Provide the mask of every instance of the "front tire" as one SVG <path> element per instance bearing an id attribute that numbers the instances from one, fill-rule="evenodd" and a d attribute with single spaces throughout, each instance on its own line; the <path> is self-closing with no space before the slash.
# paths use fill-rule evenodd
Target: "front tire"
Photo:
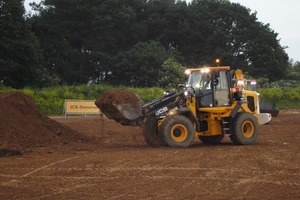
<path id="1" fill-rule="evenodd" d="M 242 113 L 238 113 L 234 120 L 232 128 L 231 136 L 230 137 L 233 143 L 239 145 L 250 145 L 254 143 L 255 143 L 259 133 L 257 119 L 250 113 L 240 112 Z"/>
<path id="2" fill-rule="evenodd" d="M 191 146 L 192 143 L 195 136 L 193 125 L 191 121 L 186 117 L 181 115 L 174 115 L 166 118 L 161 124 L 159 128 L 159 133 L 163 140 L 166 145 L 172 147 L 176 147 L 183 148 Z"/>
<path id="3" fill-rule="evenodd" d="M 143 133 L 144 139 L 146 143 L 150 146 L 156 147 L 163 146 L 163 143 L 161 139 L 159 138 L 158 133 L 158 122 L 154 116 L 152 115 L 148 115 L 147 118 L 147 120 L 144 126 Z"/>

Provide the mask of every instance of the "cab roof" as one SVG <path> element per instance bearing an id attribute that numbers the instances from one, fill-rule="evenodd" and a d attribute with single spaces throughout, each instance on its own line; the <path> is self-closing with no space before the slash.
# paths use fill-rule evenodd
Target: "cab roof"
<path id="1" fill-rule="evenodd" d="M 190 71 L 190 72 L 195 71 L 200 71 L 206 69 L 210 70 L 208 71 L 221 70 L 230 70 L 230 66 L 219 66 L 217 67 L 208 67 L 194 68 L 193 68 L 186 69 Z"/>

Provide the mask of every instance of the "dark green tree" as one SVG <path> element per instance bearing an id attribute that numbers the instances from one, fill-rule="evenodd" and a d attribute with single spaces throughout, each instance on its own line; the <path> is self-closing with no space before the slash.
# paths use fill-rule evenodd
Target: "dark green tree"
<path id="1" fill-rule="evenodd" d="M 42 56 L 40 47 L 37 39 L 30 29 L 30 24 L 26 21 L 24 16 L 25 12 L 23 4 L 23 0 L 0 0 L 0 81 L 2 81 L 4 85 L 16 88 L 21 88 L 27 86 L 35 86 L 33 87 L 43 86 L 44 80 L 49 79 L 46 76 L 45 70 L 42 66 Z"/>
<path id="2" fill-rule="evenodd" d="M 241 5 L 224 0 L 194 0 L 188 8 L 188 12 L 186 22 L 187 32 L 183 34 L 186 35 L 185 40 L 178 40 L 178 50 L 181 54 L 183 58 L 182 62 L 191 65 L 211 64 L 215 58 L 221 58 L 223 65 L 229 65 L 233 67 L 242 69 L 254 77 L 262 77 L 266 76 L 271 80 L 277 80 L 283 78 L 288 67 L 288 57 L 284 50 L 279 43 L 278 34 L 271 30 L 269 26 L 257 21 L 256 13 L 250 13 L 250 10 Z"/>
<path id="3" fill-rule="evenodd" d="M 136 50 L 149 49 L 153 40 L 163 46 L 164 51 L 173 56 L 183 65 L 193 67 L 206 64 L 212 64 L 215 58 L 220 58 L 223 65 L 229 65 L 233 67 L 242 69 L 253 77 L 258 78 L 264 77 L 271 81 L 281 79 L 285 76 L 288 68 L 288 57 L 283 48 L 279 43 L 278 35 L 268 25 L 257 21 L 256 15 L 242 5 L 223 0 L 195 0 L 189 5 L 185 1 L 169 0 L 116 0 L 112 1 L 94 0 L 45 0 L 41 4 L 32 6 L 40 13 L 32 17 L 32 29 L 40 39 L 44 55 L 44 64 L 48 71 L 58 75 L 62 79 L 62 83 L 70 84 L 106 82 L 116 84 L 137 85 L 141 84 L 148 86 L 157 84 L 157 77 L 153 76 L 152 68 L 157 70 L 157 64 L 149 68 L 147 59 L 145 62 L 147 67 L 141 69 L 142 57 Z M 152 53 L 152 59 L 161 61 L 161 55 Z M 144 77 L 149 76 L 144 84 L 138 77 Z M 122 74 L 128 75 L 120 79 Z"/>
<path id="4" fill-rule="evenodd" d="M 34 8 L 39 11 L 39 15 L 34 17 L 33 29 L 42 41 L 42 46 L 44 50 L 45 62 L 48 69 L 59 75 L 65 84 L 75 84 L 91 82 L 97 83 L 105 81 L 110 70 L 112 62 L 119 51 L 131 49 L 130 48 L 135 44 L 143 37 L 143 28 L 135 23 L 139 10 L 142 10 L 144 1 L 137 1 L 133 0 L 127 1 L 120 0 L 110 1 L 80 0 L 46 0 L 39 5 L 34 5 Z"/>
<path id="5" fill-rule="evenodd" d="M 111 81 L 116 85 L 120 84 L 129 86 L 138 87 L 151 87 L 159 85 L 159 76 L 163 62 L 169 57 L 169 55 L 164 48 L 160 43 L 153 41 L 147 42 L 141 42 L 132 47 L 132 49 L 124 52 L 120 52 L 116 59 L 117 61 L 111 72 L 112 74 Z"/>
<path id="6" fill-rule="evenodd" d="M 165 88 L 177 88 L 178 84 L 183 83 L 184 83 L 185 79 L 184 70 L 186 69 L 176 61 L 172 56 L 171 58 L 167 59 L 162 65 L 161 70 L 159 70 L 159 86 Z"/>

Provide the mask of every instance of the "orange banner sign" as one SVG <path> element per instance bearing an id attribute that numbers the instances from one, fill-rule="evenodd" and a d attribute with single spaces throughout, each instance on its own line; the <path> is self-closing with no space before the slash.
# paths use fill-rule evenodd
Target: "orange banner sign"
<path id="1" fill-rule="evenodd" d="M 95 105 L 95 100 L 65 100 L 64 109 L 64 111 L 65 115 L 72 114 L 85 114 L 83 115 L 90 114 L 101 114 L 101 112 L 99 108 Z"/>

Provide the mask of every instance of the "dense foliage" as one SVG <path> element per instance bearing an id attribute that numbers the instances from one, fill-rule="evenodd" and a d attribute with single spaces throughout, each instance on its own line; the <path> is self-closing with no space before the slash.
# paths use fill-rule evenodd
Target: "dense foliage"
<path id="1" fill-rule="evenodd" d="M 101 0 L 45 0 L 38 4 L 33 3 L 32 6 L 36 11 L 35 15 L 24 17 L 23 0 L 0 0 L 0 80 L 4 85 L 19 88 L 30 86 L 72 85 L 92 83 L 105 83 L 113 85 L 140 86 L 144 87 L 163 86 L 167 85 L 166 80 L 159 80 L 166 75 L 166 68 L 162 67 L 164 62 L 171 58 L 180 65 L 191 67 L 202 65 L 212 65 L 215 58 L 221 58 L 222 64 L 242 69 L 255 78 L 264 78 L 269 81 L 275 81 L 285 78 L 290 69 L 287 55 L 279 42 L 278 35 L 268 25 L 257 21 L 256 15 L 242 5 L 223 0 L 194 0 L 191 4 L 178 0 L 115 0 L 111 1 Z M 174 74 L 172 70 L 167 70 L 171 78 Z M 293 77 L 300 77 L 291 73 Z"/>
<path id="2" fill-rule="evenodd" d="M 18 88 L 28 85 L 37 86 L 41 81 L 43 75 L 42 60 L 42 52 L 39 46 L 38 40 L 30 30 L 30 26 L 23 17 L 25 11 L 21 0 L 0 0 L 0 70 L 0 81 L 7 85 Z"/>

